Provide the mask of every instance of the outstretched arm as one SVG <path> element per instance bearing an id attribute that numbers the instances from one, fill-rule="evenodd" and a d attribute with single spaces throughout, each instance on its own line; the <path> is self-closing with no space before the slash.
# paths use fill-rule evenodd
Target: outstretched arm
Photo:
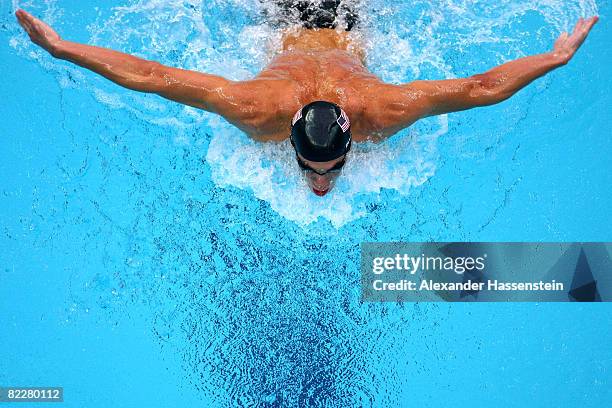
<path id="1" fill-rule="evenodd" d="M 171 100 L 219 114 L 251 135 L 256 130 L 250 125 L 256 126 L 258 117 L 255 108 L 258 104 L 258 100 L 270 93 L 271 89 L 265 81 L 257 80 L 238 82 L 231 81 L 219 76 L 169 67 L 153 61 L 149 61 L 109 49 L 81 44 L 63 40 L 50 26 L 23 10 L 17 10 L 16 15 L 19 22 L 29 35 L 32 41 L 57 58 L 66 60 L 93 71 L 126 88 L 141 92 L 154 93 Z"/>
<path id="2" fill-rule="evenodd" d="M 466 78 L 435 81 L 417 81 L 397 87 L 389 92 L 387 106 L 388 125 L 396 132 L 423 117 L 464 110 L 476 107 L 495 104 L 507 99 L 536 79 L 569 62 L 586 38 L 591 29 L 598 20 L 596 16 L 585 20 L 581 18 L 576 25 L 572 34 L 562 33 L 555 43 L 551 52 L 518 59 L 496 67 L 485 73 Z"/>
<path id="3" fill-rule="evenodd" d="M 428 114 L 432 115 L 468 109 L 475 107 L 495 104 L 507 99 L 536 79 L 559 67 L 568 63 L 586 38 L 589 32 L 598 19 L 596 16 L 586 20 L 581 18 L 576 25 L 571 36 L 566 33 L 561 34 L 555 43 L 553 50 L 547 53 L 521 58 L 501 65 L 483 74 L 475 75 L 469 78 L 438 81 L 418 81 L 408 85 L 408 87 L 426 93 L 429 99 Z"/>

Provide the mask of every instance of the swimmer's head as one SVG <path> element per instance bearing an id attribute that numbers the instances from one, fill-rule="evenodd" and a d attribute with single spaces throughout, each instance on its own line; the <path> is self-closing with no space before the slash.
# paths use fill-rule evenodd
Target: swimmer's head
<path id="1" fill-rule="evenodd" d="M 323 101 L 315 101 L 301 108 L 295 115 L 292 121 L 291 136 L 291 142 L 295 149 L 297 160 L 307 182 L 314 193 L 321 196 L 326 194 L 333 186 L 345 162 L 347 154 L 351 146 L 350 122 L 345 112 L 335 104 Z"/>

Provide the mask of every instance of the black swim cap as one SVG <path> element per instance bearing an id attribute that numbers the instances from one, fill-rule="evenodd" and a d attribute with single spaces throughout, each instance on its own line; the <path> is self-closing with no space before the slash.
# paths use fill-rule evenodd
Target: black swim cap
<path id="1" fill-rule="evenodd" d="M 304 159 L 317 162 L 324 162 L 334 160 L 346 154 L 350 150 L 351 141 L 350 122 L 345 112 L 336 104 L 323 101 L 315 101 L 301 108 L 295 115 L 292 121 L 291 136 L 291 141 L 295 149 Z"/>

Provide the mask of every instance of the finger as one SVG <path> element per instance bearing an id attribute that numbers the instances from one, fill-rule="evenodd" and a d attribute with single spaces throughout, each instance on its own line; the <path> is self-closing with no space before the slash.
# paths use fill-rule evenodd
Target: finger
<path id="1" fill-rule="evenodd" d="M 589 32 L 592 28 L 597 22 L 598 20 L 597 16 L 595 16 L 584 20 L 583 27 L 582 25 L 582 30 L 586 36 Z"/>
<path id="2" fill-rule="evenodd" d="M 19 19 L 19 22 L 22 27 L 28 32 L 32 31 L 31 30 L 31 28 L 30 24 L 27 20 L 22 18 L 23 19 Z"/>
<path id="3" fill-rule="evenodd" d="M 18 20 L 20 23 L 24 21 L 25 21 L 25 15 L 23 14 L 23 10 L 19 10 L 16 12 L 16 16 Z"/>
<path id="4" fill-rule="evenodd" d="M 24 21 L 21 17 L 17 16 L 18 23 L 23 27 L 24 25 Z"/>
<path id="5" fill-rule="evenodd" d="M 575 32 L 579 32 L 577 33 L 584 31 L 585 28 L 587 23 L 585 19 L 583 18 L 581 18 L 575 30 Z"/>
<path id="6" fill-rule="evenodd" d="M 591 21 L 591 19 L 584 19 L 583 22 L 582 29 L 586 31 L 590 25 Z"/>
<path id="7" fill-rule="evenodd" d="M 30 21 L 30 24 L 32 28 L 40 31 L 41 30 L 42 30 L 45 24 L 44 22 L 34 17 L 32 17 Z"/>
<path id="8" fill-rule="evenodd" d="M 26 30 L 31 31 L 32 29 L 32 22 L 28 19 L 25 17 L 21 20 L 22 24 Z"/>
<path id="9" fill-rule="evenodd" d="M 575 50 L 577 50 L 582 44 L 585 40 L 588 34 L 588 30 L 585 28 L 573 34 L 569 41 L 568 41 L 571 47 Z"/>
<path id="10" fill-rule="evenodd" d="M 599 21 L 598 16 L 592 16 L 594 17 L 590 18 L 587 24 L 588 31 L 590 31 L 594 25 Z"/>
<path id="11" fill-rule="evenodd" d="M 29 20 L 28 21 L 27 14 L 22 10 L 21 9 L 22 13 L 16 14 L 17 16 L 18 21 L 22 24 L 27 24 Z"/>
<path id="12" fill-rule="evenodd" d="M 23 9 L 19 9 L 18 11 L 19 11 L 21 15 L 28 17 L 32 17 L 32 15 L 28 12 Z"/>
<path id="13" fill-rule="evenodd" d="M 570 41 L 572 41 L 584 35 L 585 31 L 584 26 L 585 28 L 585 23 L 583 19 L 580 19 L 580 20 L 576 25 L 571 35 L 570 36 Z"/>
<path id="14" fill-rule="evenodd" d="M 38 19 L 29 13 L 21 9 L 22 13 L 20 13 L 22 20 L 30 24 L 31 25 L 38 20 Z"/>
<path id="15" fill-rule="evenodd" d="M 37 24 L 39 20 L 32 16 L 28 14 L 26 16 L 25 14 L 23 21 L 27 28 L 30 32 L 35 30 L 36 29 L 38 24 Z"/>
<path id="16" fill-rule="evenodd" d="M 17 18 L 21 21 L 27 21 L 29 16 L 30 16 L 28 13 L 21 9 L 18 9 L 16 13 Z"/>
<path id="17" fill-rule="evenodd" d="M 567 32 L 562 32 L 564 33 L 561 33 L 555 42 L 554 45 L 555 48 L 559 47 L 567 40 L 568 34 Z"/>
<path id="18" fill-rule="evenodd" d="M 576 23 L 572 31 L 575 32 L 579 29 L 583 22 L 583 18 L 579 18 L 579 19 Z"/>

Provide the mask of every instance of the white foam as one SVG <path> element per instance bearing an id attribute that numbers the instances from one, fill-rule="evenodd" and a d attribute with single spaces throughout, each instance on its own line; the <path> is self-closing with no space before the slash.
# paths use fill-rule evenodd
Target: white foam
<path id="1" fill-rule="evenodd" d="M 413 187 L 422 184 L 435 173 L 437 157 L 436 141 L 439 136 L 447 132 L 447 117 L 443 115 L 434 121 L 439 122 L 439 129 L 431 134 L 424 136 L 413 135 L 399 139 L 397 143 L 368 144 L 355 144 L 351 155 L 335 188 L 323 198 L 313 195 L 301 177 L 293 149 L 288 141 L 280 143 L 258 143 L 235 131 L 221 120 L 211 120 L 210 124 L 216 131 L 211 141 L 206 159 L 210 165 L 215 183 L 221 187 L 231 186 L 251 190 L 257 198 L 267 201 L 274 210 L 284 217 L 302 225 L 310 224 L 321 218 L 328 220 L 337 228 L 366 214 L 365 206 L 360 196 L 379 193 L 382 188 L 394 189 L 405 195 Z"/>

